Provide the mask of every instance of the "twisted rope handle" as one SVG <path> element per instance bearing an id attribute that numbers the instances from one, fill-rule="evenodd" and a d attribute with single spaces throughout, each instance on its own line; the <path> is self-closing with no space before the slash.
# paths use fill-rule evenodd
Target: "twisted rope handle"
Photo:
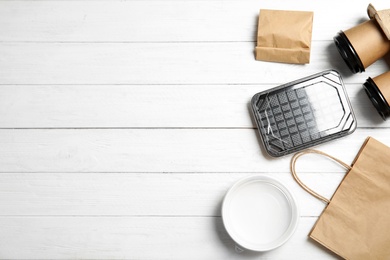
<path id="1" fill-rule="evenodd" d="M 297 183 L 305 190 L 313 196 L 323 201 L 328 204 L 329 202 L 330 204 L 330 200 L 322 196 L 316 192 L 311 189 L 302 182 L 297 175 L 295 168 L 295 165 L 298 158 L 306 154 L 317 154 L 322 155 L 338 163 L 348 170 L 350 170 L 351 166 L 336 158 L 330 155 L 320 151 L 311 149 L 309 149 L 301 152 L 295 153 L 291 160 L 290 168 L 293 176 Z"/>

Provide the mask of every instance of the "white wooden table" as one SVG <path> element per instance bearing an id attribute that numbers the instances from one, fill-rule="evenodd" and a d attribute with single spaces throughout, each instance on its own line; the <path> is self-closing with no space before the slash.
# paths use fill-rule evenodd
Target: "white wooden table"
<path id="1" fill-rule="evenodd" d="M 289 169 L 290 156 L 274 159 L 267 157 L 261 145 L 248 105 L 251 98 L 257 92 L 331 68 L 341 72 L 358 121 L 358 129 L 350 136 L 316 147 L 350 164 L 367 136 L 371 136 L 390 146 L 390 122 L 381 120 L 361 87 L 367 77 L 374 77 L 390 69 L 384 60 L 380 60 L 361 74 L 352 75 L 337 52 L 332 38 L 338 31 L 347 29 L 366 19 L 367 1 L 311 1 L 307 0 L 231 1 L 176 0 L 158 1 L 36 1 L 28 0 L 14 1 L 0 0 L 0 259 L 103 259 L 333 259 L 337 257 L 308 238 L 308 234 L 325 205 L 302 190 L 292 179 Z M 293 237 L 282 247 L 266 253 L 236 252 L 234 243 L 225 231 L 221 218 L 221 202 L 226 191 L 236 180 L 249 175 L 263 175 L 275 177 L 288 186 L 300 205 L 300 223 Z M 311 63 L 306 65 L 295 65 L 261 62 L 254 59 L 258 13 L 260 8 L 314 11 Z M 298 169 L 303 180 L 326 196 L 330 197 L 343 176 L 343 169 L 325 159 L 309 156 L 298 163 Z M 374 1 L 378 9 L 390 7 L 385 0 Z"/>

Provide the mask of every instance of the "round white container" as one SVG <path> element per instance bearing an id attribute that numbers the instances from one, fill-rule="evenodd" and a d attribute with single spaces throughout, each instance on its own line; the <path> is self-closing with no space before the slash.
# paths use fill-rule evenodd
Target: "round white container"
<path id="1" fill-rule="evenodd" d="M 222 207 L 222 216 L 224 225 L 228 233 L 238 245 L 250 250 L 257 251 L 268 251 L 280 246 L 288 240 L 292 235 L 297 227 L 299 216 L 298 207 L 292 195 L 285 186 L 278 181 L 272 178 L 264 176 L 251 176 L 240 180 L 233 185 L 228 191 L 224 199 Z"/>

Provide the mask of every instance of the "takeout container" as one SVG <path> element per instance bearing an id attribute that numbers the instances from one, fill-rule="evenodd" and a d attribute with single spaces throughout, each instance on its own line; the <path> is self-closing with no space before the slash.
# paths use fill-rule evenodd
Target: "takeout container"
<path id="1" fill-rule="evenodd" d="M 263 91 L 254 95 L 251 101 L 252 112 L 262 141 L 266 151 L 271 157 L 279 157 L 305 149 L 329 141 L 346 136 L 354 132 L 357 126 L 356 119 L 346 92 L 341 74 L 334 70 L 328 70 L 281 85 L 274 88 Z"/>
<path id="2" fill-rule="evenodd" d="M 275 179 L 265 176 L 249 176 L 238 181 L 229 189 L 224 199 L 222 207 L 222 217 L 224 225 L 228 233 L 231 237 L 240 247 L 254 251 L 266 251 L 274 249 L 285 243 L 293 234 L 297 226 L 299 218 L 299 214 L 298 207 L 293 196 L 285 186 Z"/>

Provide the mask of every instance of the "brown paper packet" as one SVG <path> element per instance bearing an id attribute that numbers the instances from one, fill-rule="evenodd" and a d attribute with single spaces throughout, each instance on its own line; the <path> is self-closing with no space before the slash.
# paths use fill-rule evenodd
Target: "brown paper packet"
<path id="1" fill-rule="evenodd" d="M 321 215 L 309 235 L 310 237 L 345 259 L 357 260 L 376 259 L 390 259 L 390 220 L 389 216 L 390 212 L 390 147 L 383 144 L 373 138 L 368 138 L 358 153 L 352 165 L 352 169 L 347 174 L 336 191 L 330 202 Z"/>
<path id="2" fill-rule="evenodd" d="M 259 16 L 257 41 L 256 52 L 256 60 L 280 62 L 288 63 L 303 64 L 310 62 L 310 53 L 312 30 L 313 16 L 313 12 L 299 11 L 291 11 L 273 10 L 261 9 Z"/>
<path id="3" fill-rule="evenodd" d="M 371 4 L 370 3 L 367 9 L 368 15 L 371 19 L 375 19 L 378 23 L 381 28 L 388 39 L 390 40 L 390 9 L 383 10 L 377 11 L 373 5 Z"/>

